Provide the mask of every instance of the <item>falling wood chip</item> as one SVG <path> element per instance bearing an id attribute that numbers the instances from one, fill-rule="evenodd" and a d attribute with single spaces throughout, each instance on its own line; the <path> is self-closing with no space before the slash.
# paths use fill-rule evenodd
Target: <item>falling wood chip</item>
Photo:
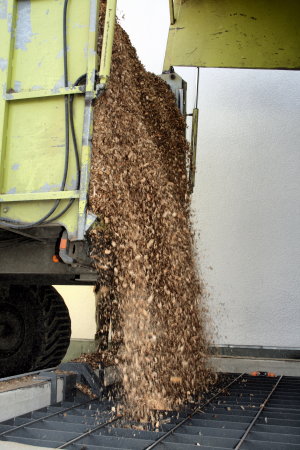
<path id="1" fill-rule="evenodd" d="M 117 358 L 123 380 L 125 404 L 133 417 L 144 420 L 152 414 L 151 410 L 156 407 L 163 409 L 178 408 L 197 393 L 202 393 L 215 378 L 206 366 L 208 343 L 206 330 L 208 322 L 203 298 L 204 294 L 195 263 L 195 253 L 190 218 L 190 199 L 186 170 L 189 147 L 185 138 L 185 122 L 177 107 L 173 93 L 165 82 L 157 76 L 146 71 L 138 59 L 127 35 L 117 23 L 114 43 L 111 75 L 106 92 L 95 101 L 93 143 L 89 205 L 90 210 L 97 215 L 103 226 L 90 229 L 91 255 L 99 275 L 97 290 L 97 313 L 98 333 L 101 337 L 111 326 L 115 353 L 111 359 Z M 104 295 L 99 286 L 110 286 L 110 291 Z M 101 7 L 100 35 L 101 37 L 103 11 Z M 100 351 L 98 358 L 104 356 Z"/>
<path id="2" fill-rule="evenodd" d="M 171 383 L 177 384 L 181 384 L 182 382 L 182 378 L 177 376 L 171 376 L 170 379 Z"/>

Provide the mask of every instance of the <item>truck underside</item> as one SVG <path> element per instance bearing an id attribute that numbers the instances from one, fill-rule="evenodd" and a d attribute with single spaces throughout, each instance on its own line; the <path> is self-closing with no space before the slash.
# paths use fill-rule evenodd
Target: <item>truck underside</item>
<path id="1" fill-rule="evenodd" d="M 88 245 L 86 241 L 73 242 L 66 250 L 73 263 L 69 264 L 63 263 L 59 257 L 59 247 L 63 231 L 62 227 L 42 227 L 25 231 L 21 235 L 7 230 L 0 230 L 0 307 L 1 311 L 0 320 L 0 377 L 55 366 L 60 363 L 68 348 L 71 334 L 71 323 L 67 307 L 63 299 L 51 284 L 94 284 L 96 277 L 88 253 Z"/>
<path id="2" fill-rule="evenodd" d="M 8 230 L 0 229 L 0 282 L 12 282 L 22 284 L 94 284 L 96 279 L 96 273 L 93 267 L 88 251 L 88 241 L 82 241 L 69 242 L 66 251 L 67 256 L 73 260 L 72 264 L 65 264 L 60 258 L 59 253 L 59 249 L 62 236 L 64 229 L 59 226 L 46 227 L 39 227 L 34 229 L 26 230 L 21 234 Z"/>

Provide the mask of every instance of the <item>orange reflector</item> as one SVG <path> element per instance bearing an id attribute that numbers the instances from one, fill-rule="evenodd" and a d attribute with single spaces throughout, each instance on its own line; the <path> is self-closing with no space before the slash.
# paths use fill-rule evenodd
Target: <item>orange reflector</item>
<path id="1" fill-rule="evenodd" d="M 60 249 L 66 249 L 67 247 L 67 239 L 63 238 L 62 238 L 60 242 Z"/>
<path id="2" fill-rule="evenodd" d="M 259 376 L 260 374 L 260 372 L 256 371 L 252 372 L 249 374 L 252 376 Z"/>
<path id="3" fill-rule="evenodd" d="M 59 261 L 59 259 L 57 255 L 53 255 L 52 257 L 52 261 L 55 263 L 58 263 Z"/>
<path id="4" fill-rule="evenodd" d="M 268 372 L 267 375 L 269 377 L 276 377 L 276 374 L 271 372 Z"/>

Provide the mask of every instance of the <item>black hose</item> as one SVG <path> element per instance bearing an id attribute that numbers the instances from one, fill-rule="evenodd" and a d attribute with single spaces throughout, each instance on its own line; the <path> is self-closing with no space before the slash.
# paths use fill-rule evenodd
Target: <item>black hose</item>
<path id="1" fill-rule="evenodd" d="M 74 147 L 76 166 L 76 189 L 79 189 L 80 185 L 80 167 L 79 154 L 76 136 L 74 122 L 74 113 L 73 108 L 74 96 L 73 94 L 70 98 L 70 119 L 72 138 Z M 75 81 L 74 86 L 77 86 L 84 82 L 85 82 L 86 85 L 86 74 L 83 74 Z"/>
<path id="2" fill-rule="evenodd" d="M 69 95 L 64 95 L 65 107 L 65 155 L 64 172 L 61 186 L 60 190 L 63 191 L 65 187 L 67 176 L 69 161 L 69 152 L 70 148 L 69 135 L 69 126 L 70 122 L 69 115 Z M 63 51 L 64 73 L 64 87 L 68 89 L 68 71 L 67 50 L 68 52 L 67 45 L 67 14 L 68 0 L 64 0 L 63 17 Z"/>
<path id="3" fill-rule="evenodd" d="M 76 135 L 74 123 L 74 114 L 73 107 L 74 95 L 73 95 L 71 96 L 70 97 L 69 105 L 70 109 L 69 111 L 70 113 L 70 117 L 71 131 L 73 143 L 75 156 L 76 168 L 76 190 L 78 190 L 80 186 L 80 167 L 79 154 Z M 49 223 L 59 218 L 71 207 L 74 202 L 75 199 L 70 199 L 68 203 L 62 211 L 51 219 L 51 220 L 45 222 L 45 223 Z M 86 80 L 86 74 L 84 74 L 79 77 L 75 82 L 73 86 L 78 86 L 82 81 Z"/>

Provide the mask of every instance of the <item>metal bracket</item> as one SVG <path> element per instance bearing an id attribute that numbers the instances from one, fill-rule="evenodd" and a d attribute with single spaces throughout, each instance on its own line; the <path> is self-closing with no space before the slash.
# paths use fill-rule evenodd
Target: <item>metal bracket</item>
<path id="1" fill-rule="evenodd" d="M 67 250 L 68 234 L 66 230 L 65 230 L 62 235 L 60 242 L 59 251 L 59 256 L 65 264 L 72 264 L 74 261 L 74 259 L 67 254 Z"/>
<path id="2" fill-rule="evenodd" d="M 96 215 L 90 212 L 88 212 L 86 217 L 85 230 L 85 231 L 89 231 L 87 230 L 92 226 L 95 221 L 96 221 L 97 217 Z"/>
<path id="3" fill-rule="evenodd" d="M 97 397 L 101 397 L 103 393 L 103 384 L 95 373 L 87 363 L 67 362 L 68 363 L 63 363 L 58 367 L 60 371 L 61 370 L 76 373 L 77 377 L 77 381 L 86 384 Z"/>
<path id="4" fill-rule="evenodd" d="M 169 5 L 170 21 L 170 25 L 174 25 L 176 21 L 175 17 L 174 8 L 174 0 L 169 0 Z"/>
<path id="5" fill-rule="evenodd" d="M 172 66 L 168 71 L 164 71 L 160 76 L 170 87 L 176 99 L 177 104 L 183 116 L 187 115 L 186 114 L 186 99 L 187 83 L 175 72 Z"/>

